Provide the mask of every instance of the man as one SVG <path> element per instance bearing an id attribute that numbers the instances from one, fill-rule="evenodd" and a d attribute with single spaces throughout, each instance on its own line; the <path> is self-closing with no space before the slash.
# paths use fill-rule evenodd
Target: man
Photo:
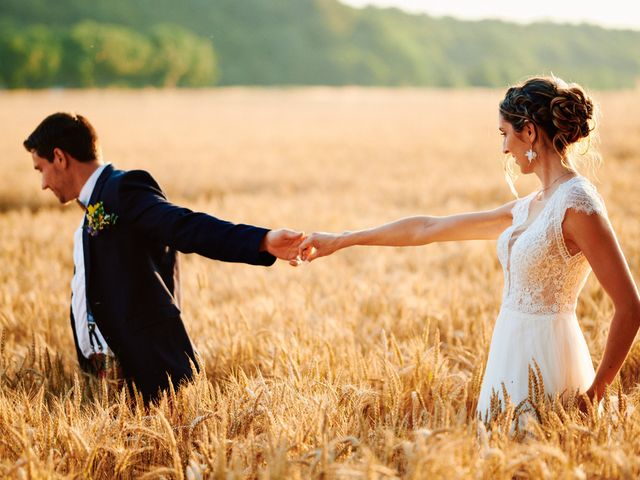
<path id="1" fill-rule="evenodd" d="M 64 113 L 56 113 L 47 117 L 22 144 L 32 155 L 34 168 L 41 173 L 43 189 L 50 189 L 63 204 L 76 200 L 85 211 L 85 216 L 74 237 L 74 273 L 72 284 L 71 323 L 79 362 L 82 370 L 102 374 L 107 361 L 115 357 L 128 384 L 134 383 L 147 403 L 172 382 L 176 385 L 192 376 L 191 362 L 197 365 L 194 351 L 181 317 L 177 252 L 194 253 L 218 260 L 268 266 L 274 263 L 276 257 L 295 263 L 303 233 L 286 230 L 271 230 L 227 222 L 171 204 L 150 174 L 144 171 L 120 171 L 102 162 L 97 133 L 85 117 Z"/>

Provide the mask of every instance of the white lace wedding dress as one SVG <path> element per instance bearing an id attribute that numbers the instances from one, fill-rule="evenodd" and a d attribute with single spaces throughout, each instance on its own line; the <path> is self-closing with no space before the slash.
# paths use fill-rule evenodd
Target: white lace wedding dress
<path id="1" fill-rule="evenodd" d="M 497 392 L 502 400 L 502 383 L 515 405 L 528 397 L 528 368 L 537 362 L 543 377 L 545 393 L 552 395 L 578 390 L 582 393 L 591 386 L 594 376 L 594 370 L 589 351 L 575 314 L 577 299 L 591 269 L 583 254 L 569 255 L 562 234 L 562 223 L 567 209 L 606 216 L 604 203 L 593 185 L 583 177 L 577 176 L 560 184 L 536 216 L 529 219 L 531 203 L 537 192 L 517 201 L 512 210 L 513 224 L 498 237 L 497 252 L 503 269 L 505 280 L 502 306 L 495 325 L 477 408 L 477 412 L 483 419 L 489 409 L 492 392 Z"/>

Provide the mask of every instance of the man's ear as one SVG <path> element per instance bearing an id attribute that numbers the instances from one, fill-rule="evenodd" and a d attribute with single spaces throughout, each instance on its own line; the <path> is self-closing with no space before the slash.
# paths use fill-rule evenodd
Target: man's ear
<path id="1" fill-rule="evenodd" d="M 53 153 L 54 156 L 53 161 L 54 167 L 58 168 L 63 170 L 67 168 L 69 164 L 69 159 L 67 154 L 62 149 L 58 148 L 54 148 Z"/>

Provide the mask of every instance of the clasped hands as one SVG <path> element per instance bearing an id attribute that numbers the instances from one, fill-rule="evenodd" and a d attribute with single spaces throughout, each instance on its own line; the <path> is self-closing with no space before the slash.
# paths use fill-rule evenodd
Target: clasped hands
<path id="1" fill-rule="evenodd" d="M 341 247 L 340 241 L 341 235 L 321 232 L 315 232 L 308 235 L 304 233 L 287 229 L 270 230 L 263 239 L 260 248 L 261 251 L 266 251 L 271 254 L 280 259 L 288 261 L 290 265 L 297 266 L 303 262 L 310 262 L 320 257 L 329 255 L 337 250 Z"/>

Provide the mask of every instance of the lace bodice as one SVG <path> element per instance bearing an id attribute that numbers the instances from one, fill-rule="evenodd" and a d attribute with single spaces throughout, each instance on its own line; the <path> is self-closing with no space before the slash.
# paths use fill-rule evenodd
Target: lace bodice
<path id="1" fill-rule="evenodd" d="M 534 218 L 529 219 L 530 206 L 536 192 L 517 201 L 512 210 L 513 222 L 499 237 L 497 245 L 497 253 L 502 266 L 505 279 L 503 299 L 503 307 L 520 312 L 534 314 L 551 314 L 561 312 L 571 312 L 575 310 L 578 295 L 584 284 L 591 269 L 582 252 L 572 256 L 565 245 L 562 233 L 562 223 L 567 209 L 572 209 L 589 214 L 607 215 L 603 201 L 593 185 L 584 177 L 577 176 L 561 184 Z M 516 238 L 513 232 L 521 232 Z M 525 230 L 521 229 L 530 220 Z"/>

